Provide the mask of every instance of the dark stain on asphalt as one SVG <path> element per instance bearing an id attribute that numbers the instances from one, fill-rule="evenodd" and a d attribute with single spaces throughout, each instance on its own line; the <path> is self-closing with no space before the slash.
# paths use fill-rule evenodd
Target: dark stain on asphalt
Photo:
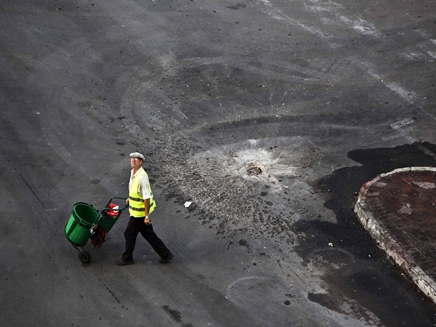
<path id="1" fill-rule="evenodd" d="M 234 10 L 239 10 L 237 9 L 245 8 L 246 6 L 246 5 L 239 3 L 235 4 L 237 5 L 228 6 L 227 8 Z"/>
<path id="2" fill-rule="evenodd" d="M 181 315 L 179 311 L 172 309 L 168 306 L 164 305 L 166 306 L 163 306 L 164 311 L 171 317 L 171 319 L 175 321 L 180 323 L 181 321 Z"/>
<path id="3" fill-rule="evenodd" d="M 168 314 L 173 321 L 179 324 L 183 327 L 192 327 L 194 326 L 190 323 L 185 323 L 182 321 L 182 317 L 180 311 L 173 309 L 172 309 L 168 306 L 164 305 L 166 306 L 163 306 L 163 310 Z"/>
<path id="4" fill-rule="evenodd" d="M 323 279 L 327 282 L 330 295 L 310 294 L 309 299 L 329 308 L 341 312 L 341 298 L 345 297 L 353 299 L 374 313 L 385 326 L 433 326 L 436 322 L 436 306 L 419 291 L 415 285 L 403 275 L 401 269 L 388 259 L 383 251 L 379 249 L 358 220 L 353 210 L 358 191 L 364 183 L 373 179 L 378 175 L 399 168 L 417 166 L 436 166 L 436 145 L 429 143 L 416 143 L 390 148 L 354 150 L 348 153 L 348 157 L 362 165 L 360 166 L 341 168 L 319 181 L 315 187 L 326 195 L 325 206 L 336 213 L 337 224 L 318 220 L 313 221 L 301 220 L 294 225 L 295 231 L 305 235 L 304 239 L 296 248 L 297 253 L 305 260 L 303 264 L 323 265 L 323 268 L 328 267 Z M 344 253 L 348 253 L 353 259 L 338 264 L 338 258 L 332 255 L 333 251 L 325 251 L 333 246 Z"/>

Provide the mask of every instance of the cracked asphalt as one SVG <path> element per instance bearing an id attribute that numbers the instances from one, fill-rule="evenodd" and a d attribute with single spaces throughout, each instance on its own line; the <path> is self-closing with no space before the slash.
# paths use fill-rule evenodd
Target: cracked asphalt
<path id="1" fill-rule="evenodd" d="M 168 0 L 75 0 L 0 1 L 0 123 L 0 199 L 1 291 L 0 300 L 2 326 L 286 326 L 299 327 L 332 326 L 423 327 L 436 325 L 436 307 L 375 244 L 352 211 L 360 187 L 378 174 L 402 167 L 436 165 L 436 64 L 436 2 L 428 0 L 335 1 L 307 0 L 174 1 Z M 133 150 L 142 152 L 158 205 L 152 217 L 154 229 L 176 256 L 170 264 L 162 265 L 148 243 L 138 237 L 134 266 L 117 267 L 112 263 L 123 251 L 128 212 L 123 213 L 100 248 L 91 249 L 91 263 L 82 265 L 75 250 L 63 233 L 75 202 L 86 202 L 101 210 L 112 196 L 126 196 L 130 166 L 128 156 Z"/>

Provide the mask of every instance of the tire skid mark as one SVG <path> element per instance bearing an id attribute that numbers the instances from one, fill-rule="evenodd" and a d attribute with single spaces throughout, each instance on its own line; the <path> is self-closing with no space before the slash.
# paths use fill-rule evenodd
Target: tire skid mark
<path id="1" fill-rule="evenodd" d="M 42 193 L 38 190 L 44 190 L 46 187 L 46 183 L 39 178 L 40 177 L 29 165 L 20 165 L 19 170 L 14 168 L 11 175 L 15 180 L 17 175 L 20 177 L 22 184 L 18 183 L 16 184 L 19 190 L 17 194 L 26 194 L 30 193 L 32 195 L 25 197 L 31 205 L 34 213 L 31 216 L 38 230 L 43 234 L 44 238 L 43 245 L 47 243 L 51 246 L 52 240 L 46 229 L 40 229 L 40 221 L 44 225 L 49 223 L 47 216 L 49 197 L 44 193 Z M 15 144 L 14 139 L 10 139 L 9 142 L 3 142 L 2 147 L 3 156 L 7 158 L 12 162 L 20 162 L 21 160 L 16 153 L 16 149 L 20 147 Z"/>
<path id="2" fill-rule="evenodd" d="M 41 255 L 41 259 L 44 263 L 44 267 L 39 267 L 37 271 L 38 275 L 43 272 L 44 276 L 39 279 L 40 283 L 52 284 L 54 279 L 59 278 L 59 271 L 68 277 L 70 271 L 64 272 L 62 267 L 67 267 L 69 263 L 68 259 L 59 249 L 59 240 L 66 241 L 62 234 L 61 236 L 58 229 L 64 224 L 56 224 L 57 217 L 50 212 L 49 206 L 53 204 L 53 200 L 57 203 L 65 203 L 66 199 L 59 189 L 53 194 L 48 194 L 42 191 L 50 187 L 47 181 L 29 165 L 20 165 L 19 172 L 15 172 L 16 188 L 15 192 L 25 199 L 31 213 L 26 217 L 22 217 L 22 223 L 28 222 L 35 225 L 34 231 L 37 231 L 32 239 L 38 247 L 38 256 Z M 11 162 L 20 162 L 16 149 L 19 148 L 15 143 L 15 138 L 10 138 L 9 142 L 2 143 L 2 154 Z M 47 287 L 45 290 L 47 298 L 52 300 L 49 301 L 48 319 L 55 314 L 56 287 Z M 75 286 L 80 285 L 79 281 L 75 280 Z M 71 303 L 73 308 L 76 304 Z M 17 179 L 16 174 L 20 177 Z"/>
<path id="3" fill-rule="evenodd" d="M 262 68 L 257 67 L 240 59 L 239 57 L 226 57 L 200 58 L 193 57 L 191 58 L 181 60 L 187 68 L 193 68 L 201 66 L 220 64 L 224 66 L 231 62 L 231 67 L 234 67 L 254 73 L 264 77 L 272 77 L 281 76 L 283 80 L 293 81 L 296 80 L 301 83 L 311 83 L 315 81 L 320 84 L 323 80 L 327 83 L 335 80 L 338 81 L 341 79 L 336 76 L 302 66 L 283 60 L 279 61 L 279 60 L 268 59 L 268 62 L 262 64 Z M 273 67 L 280 67 L 282 73 L 275 72 Z M 297 76 L 291 72 L 296 72 L 306 76 Z"/>
<path id="4" fill-rule="evenodd" d="M 161 131 L 172 130 L 178 127 L 185 125 L 188 119 L 179 109 L 173 107 L 173 103 L 162 92 L 158 91 L 154 83 L 148 82 L 135 82 L 128 87 L 123 97 L 120 108 L 121 115 L 124 117 L 123 121 L 128 132 L 135 140 L 135 143 L 142 146 L 147 139 L 157 137 L 161 137 L 165 134 Z M 149 94 L 164 102 L 156 105 L 157 109 L 153 107 L 147 99 Z M 141 128 L 133 114 L 141 115 L 141 123 L 147 127 L 145 130 Z M 150 143 L 147 147 L 151 147 Z"/>
<path id="5" fill-rule="evenodd" d="M 150 92 L 151 96 L 157 98 L 161 102 L 158 106 L 160 110 L 159 111 L 160 113 L 165 115 L 165 120 L 162 120 L 163 122 L 167 120 L 171 124 L 174 126 L 184 125 L 185 121 L 189 118 L 180 110 L 180 104 L 175 104 L 166 97 L 164 93 L 160 90 L 152 83 L 148 82 L 147 85 L 146 92 Z M 140 98 L 148 98 L 147 94 L 143 94 Z M 156 110 L 150 109 L 151 112 L 156 112 Z"/>
<path id="6" fill-rule="evenodd" d="M 53 85 L 53 91 L 45 97 L 50 100 L 43 104 L 45 108 L 40 113 L 39 117 L 41 127 L 48 144 L 65 163 L 73 167 L 89 178 L 100 179 L 94 177 L 104 175 L 104 169 L 108 166 L 103 163 L 96 163 L 85 168 L 93 167 L 93 171 L 84 168 L 83 162 L 80 157 L 76 157 L 72 152 L 68 150 L 68 145 L 63 144 L 61 135 L 69 130 L 60 117 L 59 112 L 64 104 L 59 100 L 65 97 L 72 102 L 78 95 L 74 94 L 70 94 L 68 89 L 64 87 L 59 87 L 59 84 L 54 85 L 52 80 L 48 76 L 46 72 L 41 71 L 42 81 L 30 80 L 30 82 L 36 85 L 43 83 L 49 85 Z M 78 58 L 88 58 L 83 62 L 70 61 L 70 63 L 77 62 L 75 67 L 79 73 L 84 70 L 84 66 L 97 62 L 102 59 L 97 52 L 92 49 L 93 45 L 87 41 L 86 37 L 81 37 L 71 42 L 65 47 L 58 48 L 57 51 L 45 59 L 45 62 L 56 63 L 63 63 L 65 59 L 70 60 L 71 57 Z M 104 83 L 98 75 L 92 75 L 93 79 L 98 81 L 103 84 Z M 70 116 L 75 117 L 75 113 L 67 112 Z M 60 65 L 55 68 L 60 70 Z M 85 52 L 89 55 L 83 56 Z M 92 74 L 88 70 L 87 74 Z"/>
<path id="7" fill-rule="evenodd" d="M 436 39 L 428 38 L 422 42 L 417 44 L 417 46 L 424 54 L 428 56 L 428 60 L 433 61 L 435 61 L 436 59 Z M 423 35 L 424 38 L 427 35 Z"/>
<path id="8" fill-rule="evenodd" d="M 355 59 L 354 61 L 356 65 L 366 72 L 370 76 L 377 81 L 383 84 L 387 88 L 397 95 L 402 99 L 414 107 L 419 109 L 421 112 L 435 120 L 436 120 L 436 116 L 433 115 L 426 111 L 422 109 L 422 105 L 417 103 L 419 98 L 415 92 L 408 90 L 396 82 L 386 80 L 386 78 L 377 73 L 377 70 L 375 66 L 369 62 L 365 61 L 361 59 Z"/>
<path id="9" fill-rule="evenodd" d="M 318 28 L 309 26 L 305 24 L 299 22 L 293 19 L 275 7 L 273 7 L 269 0 L 261 0 L 266 6 L 265 10 L 268 15 L 275 19 L 279 20 L 283 20 L 290 24 L 303 30 L 322 39 L 328 40 L 332 40 L 332 37 Z M 330 46 L 334 48 L 338 46 L 333 42 L 329 42 Z"/>
<path id="10" fill-rule="evenodd" d="M 414 31 L 424 39 L 422 41 L 415 44 L 414 47 L 408 47 L 408 50 L 399 54 L 399 57 L 402 57 L 409 61 L 417 61 L 419 60 L 423 61 L 434 62 L 436 58 L 436 40 L 434 34 L 425 31 L 421 29 L 418 29 Z"/>
<path id="11" fill-rule="evenodd" d="M 390 126 L 395 133 L 399 136 L 404 138 L 405 139 L 411 144 L 418 142 L 419 140 L 415 139 L 414 137 L 410 136 L 404 128 L 405 127 L 415 122 L 415 120 L 411 118 L 407 118 L 400 121 L 390 124 Z M 436 160 L 436 154 L 430 150 L 426 147 L 418 143 L 418 144 L 417 148 L 424 153 L 429 156 Z M 384 138 L 384 140 L 388 140 L 390 138 Z"/>
<path id="12" fill-rule="evenodd" d="M 20 172 L 19 175 L 23 181 L 29 189 L 36 199 L 41 205 L 45 210 L 46 208 L 46 207 L 39 197 L 37 193 L 35 192 L 31 186 L 26 180 Z M 38 228 L 39 230 L 39 227 Z"/>
<path id="13" fill-rule="evenodd" d="M 145 123 L 149 128 L 158 130 L 171 129 L 179 125 L 182 121 L 188 119 L 181 111 L 173 108 L 173 106 L 177 108 L 178 106 L 173 103 L 161 92 L 149 82 L 137 84 L 140 85 L 132 96 L 134 102 L 138 107 L 138 113 L 146 117 Z M 156 97 L 158 101 L 158 111 L 152 107 L 147 99 Z M 178 112 L 178 117 L 175 117 Z M 150 93 L 150 97 L 148 93 Z"/>
<path id="14" fill-rule="evenodd" d="M 39 116 L 41 127 L 50 147 L 52 147 L 56 154 L 68 165 L 74 168 L 92 181 L 106 180 L 104 177 L 111 167 L 106 163 L 113 160 L 113 154 L 109 151 L 101 151 L 98 153 L 99 159 L 89 158 L 82 158 L 76 146 L 72 150 L 71 145 L 75 141 L 62 133 L 67 133 L 73 128 L 66 125 L 59 112 L 64 110 L 67 115 L 74 118 L 79 122 L 84 122 L 86 119 L 81 111 L 73 110 L 68 111 L 63 108 L 65 104 L 65 100 L 73 104 L 73 108 L 76 109 L 78 98 L 85 101 L 89 99 L 86 94 L 76 94 L 71 90 L 57 85 L 53 87 L 54 91 L 46 97 L 52 99 L 44 104 L 45 108 L 41 112 Z M 86 38 L 82 37 L 73 41 L 64 48 L 59 49 L 45 60 L 51 62 L 63 62 L 65 57 L 82 58 L 80 62 L 76 62 L 75 67 L 78 72 L 83 72 L 87 66 L 92 65 L 103 60 L 101 53 L 93 48 L 95 46 L 88 42 Z M 104 85 L 105 81 L 99 75 L 86 70 L 86 74 L 92 79 L 100 84 Z M 100 99 L 92 98 L 93 102 L 97 101 L 99 105 L 103 104 Z M 52 83 L 47 76 L 45 84 L 51 85 Z M 94 128 L 93 132 L 103 134 L 104 132 Z M 33 84 L 41 83 L 41 81 L 32 81 Z M 97 32 L 96 38 L 100 38 L 100 32 Z M 95 114 L 100 115 L 101 111 L 99 112 L 95 111 Z M 97 138 L 101 135 L 96 134 Z"/>
<path id="15" fill-rule="evenodd" d="M 333 24 L 337 24 L 337 22 L 342 22 L 345 27 L 353 30 L 361 34 L 373 37 L 379 39 L 383 37 L 382 33 L 371 23 L 365 20 L 358 16 L 356 17 L 346 16 L 338 12 L 344 9 L 343 6 L 333 1 L 322 1 L 310 0 L 308 1 L 313 4 L 305 6 L 309 12 L 314 12 L 318 15 L 325 13 L 329 13 L 328 21 Z"/>
<path id="16" fill-rule="evenodd" d="M 41 127 L 48 141 L 48 145 L 52 147 L 55 152 L 63 159 L 65 163 L 76 169 L 90 180 L 100 180 L 107 168 L 107 165 L 104 160 L 100 160 L 98 164 L 94 164 L 86 166 L 80 159 L 73 156 L 61 142 L 61 133 L 67 132 L 68 128 L 63 124 L 58 112 L 59 108 L 58 99 L 63 95 L 63 89 L 58 89 L 51 98 L 53 99 L 47 107 L 47 110 L 39 115 L 41 118 Z"/>
<path id="17" fill-rule="evenodd" d="M 308 7 L 309 11 L 333 13 L 337 19 L 335 21 L 339 21 L 343 22 L 345 26 L 350 27 L 361 34 L 372 36 L 378 39 L 384 38 L 374 25 L 360 18 L 352 18 L 335 12 L 343 7 L 332 1 L 321 2 L 316 0 L 311 0 L 311 2 L 315 4 L 317 9 L 310 9 L 313 7 Z M 367 59 L 361 58 L 354 58 L 354 64 L 359 68 L 363 68 L 371 77 L 380 82 L 386 87 L 408 103 L 416 107 L 417 106 L 421 112 L 435 120 L 436 120 L 436 116 L 422 109 L 422 105 L 416 103 L 418 98 L 415 92 L 406 89 L 398 83 L 393 81 L 387 81 L 377 73 L 377 69 L 374 64 L 370 63 Z M 331 37 L 326 38 L 326 32 L 306 26 L 297 22 L 283 13 L 280 9 L 273 8 L 269 0 L 264 0 L 262 1 L 268 8 L 268 13 L 273 12 L 275 17 L 280 17 L 284 19 L 292 25 L 300 28 L 323 39 L 329 40 L 333 38 Z M 416 31 L 423 37 L 429 40 L 426 44 L 436 44 L 436 41 L 427 32 L 420 30 Z M 431 58 L 435 58 L 436 52 L 430 51 L 425 51 Z M 328 41 L 328 44 L 332 49 L 336 51 L 337 45 Z"/>
<path id="18" fill-rule="evenodd" d="M 70 154 L 60 142 L 56 134 L 57 132 L 59 136 L 60 131 L 64 131 L 64 128 L 60 122 L 60 120 L 57 116 L 56 111 L 53 107 L 54 107 L 54 100 L 48 105 L 47 112 L 41 112 L 40 116 L 41 118 L 41 126 L 46 137 L 50 145 L 61 158 L 67 163 L 73 166 L 75 166 Z M 56 99 L 61 96 L 62 91 L 60 89 L 52 95 L 53 99 Z"/>
<path id="19" fill-rule="evenodd" d="M 149 135 L 142 131 L 142 130 L 135 120 L 133 116 L 133 112 L 132 107 L 135 101 L 137 95 L 142 86 L 142 83 L 135 83 L 130 85 L 124 95 L 122 100 L 121 107 L 121 115 L 126 118 L 123 120 L 125 127 L 128 131 L 130 135 L 139 140 L 138 141 L 142 142 L 147 139 Z"/>
<path id="20" fill-rule="evenodd" d="M 340 15 L 337 15 L 337 17 L 340 21 L 344 22 L 347 27 L 352 29 L 356 31 L 361 34 L 371 36 L 379 40 L 383 38 L 383 36 L 381 32 L 372 24 L 365 20 L 359 17 L 357 18 L 351 18 Z"/>
<path id="21" fill-rule="evenodd" d="M 32 237 L 33 245 L 38 247 L 38 253 L 42 253 L 41 258 L 44 263 L 44 268 L 40 268 L 36 271 L 39 274 L 44 271 L 44 276 L 37 281 L 40 283 L 46 283 L 50 285 L 56 276 L 49 277 L 50 272 L 57 271 L 66 265 L 66 258 L 61 252 L 56 249 L 60 246 L 57 243 L 57 238 L 53 236 L 59 233 L 53 229 L 53 222 L 44 203 L 45 201 L 40 198 L 38 190 L 43 190 L 46 186 L 37 182 L 39 180 L 32 171 L 24 166 L 21 166 L 19 175 L 22 181 L 21 187 L 19 182 L 16 184 L 22 197 L 26 199 L 26 203 L 32 213 L 29 217 L 24 219 L 32 220 L 35 227 L 30 230 L 34 231 L 34 237 Z M 56 314 L 55 310 L 56 298 L 56 287 L 46 287 L 43 295 L 48 299 L 47 322 Z M 34 196 L 27 196 L 29 192 Z M 22 244 L 28 244 L 25 240 Z"/>
<path id="22" fill-rule="evenodd" d="M 363 70 L 370 76 L 381 83 L 387 88 L 397 95 L 402 99 L 417 109 L 422 113 L 436 121 L 436 116 L 427 111 L 423 109 L 423 105 L 419 99 L 418 95 L 414 92 L 406 89 L 402 86 L 396 82 L 388 81 L 376 71 L 376 67 L 369 62 L 359 59 L 355 58 L 354 63 Z"/>

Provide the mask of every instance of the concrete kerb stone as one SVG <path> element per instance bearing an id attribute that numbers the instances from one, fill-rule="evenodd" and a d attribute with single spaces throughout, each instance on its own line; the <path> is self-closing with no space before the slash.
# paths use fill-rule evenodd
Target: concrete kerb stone
<path id="1" fill-rule="evenodd" d="M 358 199 L 355 205 L 354 210 L 359 220 L 364 227 L 370 234 L 380 248 L 385 251 L 387 255 L 393 259 L 413 281 L 419 288 L 423 292 L 436 303 L 436 282 L 431 278 L 419 267 L 415 261 L 399 243 L 390 235 L 389 231 L 382 226 L 370 210 L 366 202 L 365 203 L 369 188 L 375 183 L 387 176 L 400 173 L 416 171 L 431 171 L 436 172 L 436 168 L 432 167 L 407 167 L 396 169 L 390 172 L 381 174 L 372 180 L 364 184 L 360 189 Z"/>

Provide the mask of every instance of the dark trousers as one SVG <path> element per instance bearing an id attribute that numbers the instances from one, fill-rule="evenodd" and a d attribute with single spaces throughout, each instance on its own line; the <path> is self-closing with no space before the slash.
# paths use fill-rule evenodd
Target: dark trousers
<path id="1" fill-rule="evenodd" d="M 125 251 L 122 256 L 123 261 L 129 261 L 133 259 L 133 253 L 135 246 L 137 237 L 139 232 L 147 240 L 158 255 L 162 258 L 166 257 L 171 253 L 159 237 L 155 233 L 153 230 L 152 224 L 146 225 L 144 222 L 144 218 L 135 218 L 130 216 L 129 222 L 125 231 L 124 235 L 126 243 L 126 247 Z"/>

